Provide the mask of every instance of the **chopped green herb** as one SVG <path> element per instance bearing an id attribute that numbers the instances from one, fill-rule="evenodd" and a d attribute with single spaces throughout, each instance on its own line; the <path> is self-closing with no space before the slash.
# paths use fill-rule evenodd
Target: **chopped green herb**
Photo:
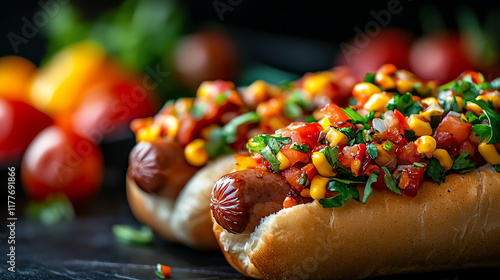
<path id="1" fill-rule="evenodd" d="M 304 172 L 299 180 L 298 184 L 301 185 L 306 186 L 307 184 L 308 179 L 307 174 L 308 173 Z"/>
<path id="2" fill-rule="evenodd" d="M 347 200 L 352 199 L 359 201 L 359 192 L 355 184 L 349 184 L 343 183 L 336 181 L 330 181 L 328 186 L 328 190 L 338 192 L 338 194 L 333 197 L 329 198 L 320 199 L 319 202 L 324 208 L 339 207 L 343 205 Z"/>
<path id="3" fill-rule="evenodd" d="M 387 143 L 383 145 L 383 148 L 388 151 L 391 152 L 392 150 L 392 142 L 389 140 L 387 140 Z"/>
<path id="4" fill-rule="evenodd" d="M 243 114 L 233 119 L 223 127 L 222 132 L 226 139 L 225 138 L 226 143 L 231 144 L 235 142 L 236 140 L 236 136 L 237 130 L 240 125 L 259 122 L 261 119 L 260 115 L 259 115 L 255 112 L 249 112 L 244 114 Z"/>
<path id="5" fill-rule="evenodd" d="M 435 182 L 439 184 L 443 181 L 444 183 L 445 173 L 445 172 L 442 167 L 438 160 L 434 158 L 424 158 L 424 162 L 428 165 L 427 166 L 425 170 L 425 175 L 429 178 Z"/>
<path id="6" fill-rule="evenodd" d="M 287 137 L 283 137 L 267 135 L 260 135 L 252 138 L 252 143 L 257 145 L 251 146 L 247 144 L 247 147 L 252 155 L 256 152 L 262 155 L 267 161 L 271 166 L 272 172 L 278 172 L 279 168 L 280 162 L 276 156 L 282 146 L 291 143 L 291 139 Z"/>
<path id="7" fill-rule="evenodd" d="M 460 174 L 467 173 L 476 169 L 476 167 L 475 162 L 470 159 L 469 154 L 470 153 L 463 153 L 452 157 L 453 161 L 454 161 L 452 167 L 448 172 L 453 173 L 458 173 Z"/>
<path id="8" fill-rule="evenodd" d="M 389 171 L 387 167 L 383 166 L 381 166 L 381 168 L 384 172 L 385 174 L 384 179 L 387 187 L 392 191 L 396 193 L 401 195 L 401 191 L 400 190 L 397 186 L 396 182 L 390 171 Z"/>
<path id="9" fill-rule="evenodd" d="M 366 145 L 367 150 L 366 151 L 371 158 L 373 159 L 377 158 L 378 154 L 378 150 L 376 145 L 372 144 L 367 144 L 369 145 Z"/>
<path id="10" fill-rule="evenodd" d="M 415 167 L 425 168 L 425 165 L 423 163 L 417 162 L 413 162 L 413 164 L 411 164 Z"/>
<path id="11" fill-rule="evenodd" d="M 387 103 L 386 108 L 389 110 L 393 110 L 397 109 L 399 111 L 404 115 L 418 114 L 422 109 L 421 105 L 417 102 L 413 100 L 412 95 L 409 93 L 402 95 L 397 94 Z"/>
<path id="12" fill-rule="evenodd" d="M 66 196 L 62 194 L 55 194 L 48 197 L 42 202 L 31 202 L 28 204 L 27 215 L 30 219 L 33 219 L 39 221 L 46 226 L 51 226 L 62 222 L 69 221 L 73 220 L 75 215 L 73 206 Z"/>
<path id="13" fill-rule="evenodd" d="M 367 181 L 365 186 L 364 191 L 362 202 L 363 204 L 367 202 L 368 197 L 372 194 L 373 190 L 371 186 L 373 183 L 377 182 L 378 178 L 380 175 L 379 171 L 377 170 L 370 175 Z"/>
<path id="14" fill-rule="evenodd" d="M 148 227 L 142 226 L 140 230 L 136 230 L 136 229 L 128 225 L 115 225 L 111 228 L 116 239 L 121 242 L 131 244 L 140 244 L 144 245 L 152 243 L 153 239 L 153 234 L 152 230 Z"/>
<path id="15" fill-rule="evenodd" d="M 292 149 L 302 153 L 308 153 L 309 151 L 309 147 L 303 143 L 299 146 L 295 141 L 290 147 L 290 149 Z"/>
<path id="16" fill-rule="evenodd" d="M 490 132 L 489 139 L 487 143 L 487 144 L 491 144 L 500 143 L 500 114 L 497 114 L 495 110 L 489 107 L 487 103 L 483 100 L 473 100 L 469 101 L 481 107 L 489 122 Z M 481 130 L 484 132 L 484 126 Z M 478 126 L 480 124 L 478 124 L 474 126 Z M 473 130 L 477 133 L 474 129 Z"/>

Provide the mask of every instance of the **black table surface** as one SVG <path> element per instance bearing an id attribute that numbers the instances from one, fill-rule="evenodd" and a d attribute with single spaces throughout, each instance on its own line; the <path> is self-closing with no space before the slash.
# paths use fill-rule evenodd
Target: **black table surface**
<path id="1" fill-rule="evenodd" d="M 75 220 L 50 227 L 44 226 L 38 222 L 25 218 L 21 211 L 16 224 L 16 273 L 7 271 L 6 256 L 8 252 L 6 228 L 2 226 L 0 240 L 1 249 L 0 279 L 157 279 L 155 272 L 157 263 L 172 266 L 172 279 L 247 279 L 227 264 L 221 252 L 197 252 L 181 245 L 168 242 L 156 237 L 151 245 L 144 246 L 120 243 L 115 240 L 111 228 L 114 224 L 127 224 L 139 228 L 140 224 L 133 216 L 128 206 L 123 188 L 104 189 L 93 202 L 82 210 L 78 211 Z M 441 280 L 480 279 L 500 275 L 500 268 L 489 268 L 428 273 L 385 277 L 379 279 L 420 279 L 424 278 Z M 18 210 L 26 207 L 26 199 L 21 198 Z"/>

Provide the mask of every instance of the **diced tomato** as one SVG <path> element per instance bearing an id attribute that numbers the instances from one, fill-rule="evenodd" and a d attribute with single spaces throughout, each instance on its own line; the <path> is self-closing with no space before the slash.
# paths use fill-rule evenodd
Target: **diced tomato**
<path id="1" fill-rule="evenodd" d="M 399 176 L 400 180 L 399 181 L 399 187 L 401 190 L 402 194 L 407 195 L 412 197 L 416 196 L 418 190 L 421 183 L 423 179 L 425 168 L 413 166 L 414 165 L 401 165 L 394 171 L 394 176 L 398 176 L 397 175 L 400 171 L 401 173 Z"/>
<path id="2" fill-rule="evenodd" d="M 343 156 L 339 155 L 339 160 L 342 165 L 347 168 L 350 168 L 352 173 L 356 176 L 360 175 L 360 171 L 362 164 L 363 159 L 366 152 L 366 144 L 356 144 L 356 145 L 344 147 L 342 152 Z"/>
<path id="3" fill-rule="evenodd" d="M 478 72 L 473 71 L 469 70 L 464 70 L 466 71 L 462 72 L 458 78 L 458 80 L 463 80 L 465 77 L 470 76 L 472 81 L 476 84 L 478 85 L 484 82 L 484 77 L 480 76 Z"/>
<path id="4" fill-rule="evenodd" d="M 401 133 L 405 133 L 404 132 L 405 129 L 409 129 L 409 127 L 406 120 L 405 116 L 400 112 L 398 111 L 400 110 L 395 109 L 394 112 L 394 114 L 398 120 L 398 127 Z"/>
<path id="5" fill-rule="evenodd" d="M 297 162 L 301 161 L 305 163 L 309 162 L 309 158 L 311 153 L 304 153 L 293 149 L 289 149 L 292 144 L 292 143 L 286 145 L 281 148 L 281 152 L 287 157 L 290 162 L 291 167 L 297 163 Z"/>
<path id="6" fill-rule="evenodd" d="M 411 163 L 416 162 L 420 161 L 421 156 L 419 152 L 418 154 L 417 147 L 414 142 L 411 142 L 407 144 L 396 149 L 396 153 L 398 157 L 400 164 L 413 164 Z"/>
<path id="7" fill-rule="evenodd" d="M 461 144 L 459 148 L 458 153 L 459 154 L 469 153 L 469 154 L 471 157 L 474 156 L 476 147 L 475 145 L 470 142 L 472 141 L 467 140 Z"/>
<path id="8" fill-rule="evenodd" d="M 284 128 L 277 131 L 276 130 L 276 134 L 280 134 L 285 137 L 291 137 L 292 141 L 300 145 L 305 143 L 311 150 L 315 145 L 318 141 L 320 132 L 323 130 L 322 126 L 317 123 L 309 123 L 295 122 Z"/>
<path id="9" fill-rule="evenodd" d="M 342 110 L 339 106 L 334 103 L 331 103 L 327 105 L 320 111 L 330 120 L 331 123 L 335 125 L 335 124 L 345 122 L 350 119 L 348 115 L 342 111 Z"/>
<path id="10" fill-rule="evenodd" d="M 462 121 L 459 116 L 450 113 L 445 116 L 443 120 L 439 125 L 436 130 L 434 134 L 434 138 L 436 139 L 438 147 L 445 147 L 447 146 L 442 142 L 446 139 L 440 139 L 445 137 L 444 133 L 449 133 L 457 143 L 457 144 L 461 144 L 469 138 L 471 131 L 472 124 L 467 122 Z"/>
<path id="11" fill-rule="evenodd" d="M 295 206 L 298 204 L 296 200 L 291 196 L 287 196 L 283 202 L 283 208 L 287 208 Z"/>
<path id="12" fill-rule="evenodd" d="M 304 186 L 299 185 L 299 182 L 302 176 L 302 170 L 296 167 L 293 167 L 293 166 L 283 170 L 282 174 L 290 185 L 296 189 L 298 189 L 297 190 L 301 188 L 303 189 Z"/>
<path id="13" fill-rule="evenodd" d="M 302 168 L 303 172 L 307 172 L 306 173 L 309 181 L 310 183 L 313 178 L 313 177 L 317 175 L 317 171 L 313 164 L 314 163 L 310 163 L 308 164 Z"/>

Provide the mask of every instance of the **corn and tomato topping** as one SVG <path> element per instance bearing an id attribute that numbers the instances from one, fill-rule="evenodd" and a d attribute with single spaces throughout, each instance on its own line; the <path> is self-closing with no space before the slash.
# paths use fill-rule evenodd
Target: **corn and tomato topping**
<path id="1" fill-rule="evenodd" d="M 481 73 L 466 71 L 455 80 L 439 87 L 433 82 L 420 81 L 410 72 L 398 69 L 392 65 L 384 65 L 374 74 L 368 74 L 363 82 L 353 87 L 353 95 L 357 100 L 357 105 L 344 107 L 334 103 L 327 104 L 321 111 L 324 117 L 316 122 L 294 122 L 272 134 L 263 134 L 253 137 L 247 145 L 250 155 L 238 155 L 237 159 L 240 169 L 265 168 L 282 175 L 293 188 L 285 200 L 284 207 L 291 207 L 302 202 L 316 200 L 325 207 L 339 207 L 351 199 L 365 203 L 375 190 L 387 189 L 399 195 L 416 196 L 423 180 L 430 180 L 440 184 L 448 174 L 469 172 L 486 163 L 490 164 L 500 173 L 500 91 L 500 77 L 487 83 Z M 325 82 L 318 78 L 310 86 Z"/>
<path id="2" fill-rule="evenodd" d="M 297 81 L 285 83 L 280 86 L 270 84 L 264 81 L 259 80 L 244 88 L 236 88 L 232 82 L 219 80 L 213 81 L 207 81 L 201 84 L 196 93 L 196 97 L 184 98 L 167 102 L 160 112 L 154 117 L 134 120 L 131 125 L 132 130 L 135 134 L 137 142 L 144 141 L 151 142 L 160 139 L 166 139 L 180 143 L 184 148 L 185 161 L 194 166 L 204 166 L 209 160 L 224 154 L 243 151 L 248 140 L 253 136 L 264 133 L 271 133 L 278 129 L 285 127 L 294 121 L 315 121 L 324 116 L 318 111 L 330 102 L 345 103 L 351 95 L 352 89 L 356 81 L 346 68 L 335 68 L 331 70 L 315 73 L 309 73 Z M 285 155 L 279 154 L 283 169 L 288 168 Z"/>

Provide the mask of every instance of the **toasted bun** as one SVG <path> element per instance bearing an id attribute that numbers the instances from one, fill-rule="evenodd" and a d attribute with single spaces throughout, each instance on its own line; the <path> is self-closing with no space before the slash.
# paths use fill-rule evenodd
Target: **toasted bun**
<path id="1" fill-rule="evenodd" d="M 399 196 L 389 191 L 375 192 L 364 205 L 351 200 L 339 208 L 324 208 L 316 201 L 282 210 L 261 220 L 261 223 L 251 235 L 231 234 L 214 222 L 214 232 L 222 250 L 231 265 L 246 276 L 265 279 L 303 279 L 307 278 L 356 279 L 380 275 L 500 265 L 500 176 L 490 165 L 467 174 L 446 176 L 446 182 L 440 185 L 424 181 L 416 197 Z"/>
<path id="2" fill-rule="evenodd" d="M 127 196 L 131 210 L 137 219 L 142 223 L 152 228 L 158 235 L 167 240 L 182 243 L 192 248 L 200 250 L 216 250 L 218 245 L 212 231 L 212 223 L 210 215 L 210 196 L 213 185 L 221 176 L 230 172 L 234 167 L 235 162 L 234 155 L 229 155 L 217 159 L 209 163 L 192 177 L 175 200 L 168 198 L 147 193 L 140 189 L 132 178 L 127 175 Z"/>

